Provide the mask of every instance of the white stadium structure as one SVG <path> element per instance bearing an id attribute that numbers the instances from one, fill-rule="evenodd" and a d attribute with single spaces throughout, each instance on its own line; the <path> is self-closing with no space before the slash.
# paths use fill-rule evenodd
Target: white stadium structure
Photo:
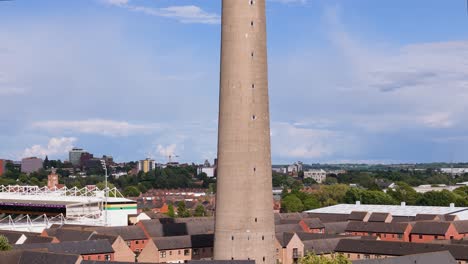
<path id="1" fill-rule="evenodd" d="M 50 189 L 46 187 L 13 185 L 7 186 L 0 185 L 0 230 L 18 230 L 32 232 L 40 232 L 53 224 L 67 224 L 101 226 L 124 226 L 128 225 L 128 215 L 137 213 L 137 202 L 124 198 L 116 188 L 110 189 L 106 192 L 96 187 L 75 188 L 56 188 Z M 107 193 L 107 200 L 105 193 Z"/>

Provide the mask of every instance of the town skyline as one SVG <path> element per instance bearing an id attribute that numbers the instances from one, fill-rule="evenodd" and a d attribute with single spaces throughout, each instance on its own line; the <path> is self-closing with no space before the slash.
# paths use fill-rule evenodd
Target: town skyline
<path id="1" fill-rule="evenodd" d="M 217 109 L 219 70 L 220 3 L 193 0 L 180 3 L 165 1 L 88 0 L 68 3 L 15 1 L 1 2 L 0 15 L 5 26 L 0 28 L 0 95 L 2 102 L 0 158 L 19 160 L 23 157 L 34 156 L 65 159 L 72 146 L 81 147 L 93 153 L 113 155 L 117 161 L 138 160 L 151 157 L 165 162 L 168 153 L 177 154 L 181 162 L 212 160 L 216 155 Z M 371 1 L 348 3 L 344 1 L 278 1 L 268 1 L 267 14 L 269 18 L 268 31 L 269 42 L 273 164 L 288 163 L 299 160 L 309 163 L 401 163 L 405 162 L 462 161 L 467 159 L 466 114 L 463 104 L 466 98 L 467 72 L 468 45 L 466 37 L 466 9 L 464 1 L 441 2 L 435 1 L 396 1 L 376 4 Z"/>

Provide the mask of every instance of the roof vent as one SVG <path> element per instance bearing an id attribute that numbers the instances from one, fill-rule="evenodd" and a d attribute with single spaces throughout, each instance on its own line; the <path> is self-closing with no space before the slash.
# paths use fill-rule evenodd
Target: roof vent
<path id="1" fill-rule="evenodd" d="M 361 201 L 356 201 L 356 205 L 361 205 Z"/>
<path id="2" fill-rule="evenodd" d="M 455 206 L 455 204 L 454 203 L 450 203 L 450 208 L 454 208 Z"/>
<path id="3" fill-rule="evenodd" d="M 402 201 L 404 202 L 401 202 L 401 206 L 404 207 L 406 206 L 406 202 Z"/>

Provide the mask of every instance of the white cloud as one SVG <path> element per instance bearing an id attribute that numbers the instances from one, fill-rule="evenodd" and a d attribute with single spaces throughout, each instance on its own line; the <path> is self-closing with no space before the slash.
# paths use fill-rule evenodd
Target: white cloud
<path id="1" fill-rule="evenodd" d="M 429 115 L 422 117 L 422 122 L 428 126 L 430 127 L 437 128 L 448 128 L 453 126 L 455 121 L 451 120 L 451 115 L 448 113 L 434 113 Z"/>
<path id="2" fill-rule="evenodd" d="M 105 0 L 106 3 L 120 7 L 122 7 L 135 12 L 140 12 L 148 15 L 175 19 L 180 22 L 185 23 L 213 24 L 219 24 L 221 19 L 219 14 L 213 13 L 208 12 L 197 6 L 193 5 L 172 6 L 161 8 L 156 8 L 144 6 L 136 5 L 132 5 L 129 0 Z"/>
<path id="3" fill-rule="evenodd" d="M 156 124 L 132 124 L 125 121 L 120 121 L 97 119 L 88 119 L 90 120 L 68 121 L 48 121 L 36 122 L 32 124 L 32 128 L 42 129 L 55 132 L 58 131 L 65 132 L 102 135 L 107 136 L 127 136 L 133 134 L 145 134 L 154 132 L 160 129 L 162 125 Z"/>
<path id="4" fill-rule="evenodd" d="M 71 137 L 64 137 L 58 138 L 54 137 L 49 140 L 47 146 L 38 145 L 34 145 L 31 147 L 24 150 L 20 158 L 29 157 L 38 157 L 43 158 L 47 155 L 57 155 L 64 154 L 73 148 L 73 144 L 77 141 L 77 138 Z"/>
<path id="5" fill-rule="evenodd" d="M 177 144 L 171 144 L 166 146 L 160 145 L 159 144 L 156 148 L 156 150 L 160 157 L 169 158 L 170 155 L 172 159 L 173 158 L 176 158 L 177 153 L 176 155 Z"/>

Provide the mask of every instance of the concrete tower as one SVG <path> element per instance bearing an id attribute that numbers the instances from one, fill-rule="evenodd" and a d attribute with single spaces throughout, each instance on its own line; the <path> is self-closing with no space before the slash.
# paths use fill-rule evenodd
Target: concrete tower
<path id="1" fill-rule="evenodd" d="M 266 25 L 265 0 L 222 0 L 222 39 L 218 152 L 218 173 L 214 259 L 219 260 L 256 260 L 257 264 L 269 263 L 273 264 L 275 260 L 274 243 L 275 239 L 272 200 L 272 184 L 270 138 L 269 103 L 267 73 Z"/>

